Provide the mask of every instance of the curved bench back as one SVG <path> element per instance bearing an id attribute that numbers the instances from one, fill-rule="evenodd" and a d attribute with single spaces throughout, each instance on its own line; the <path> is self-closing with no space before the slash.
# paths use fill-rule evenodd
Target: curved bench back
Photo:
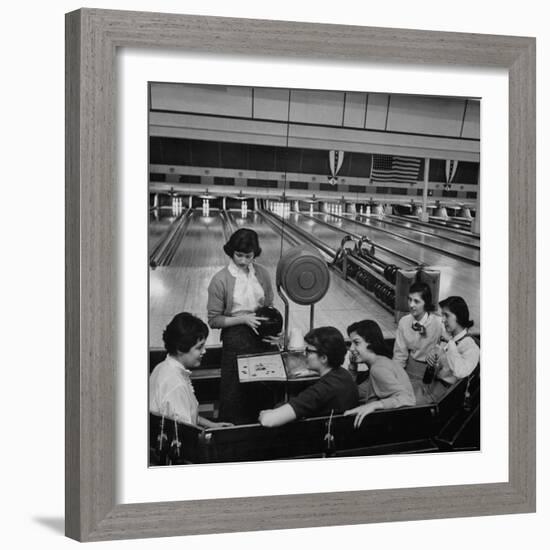
<path id="1" fill-rule="evenodd" d="M 232 462 L 330 456 L 344 456 L 407 452 L 436 447 L 428 442 L 437 434 L 438 427 L 437 408 L 434 404 L 383 411 L 378 411 L 366 417 L 358 430 L 353 427 L 354 417 L 339 415 L 331 417 L 320 417 L 301 420 L 276 428 L 265 428 L 258 424 L 252 424 L 202 430 L 194 426 L 165 419 L 163 429 L 164 445 L 161 449 L 159 438 L 162 418 L 150 414 L 150 447 L 155 450 L 151 456 L 153 464 L 165 464 L 168 457 L 174 463 L 217 462 Z M 180 456 L 175 456 L 176 426 L 180 452 Z"/>

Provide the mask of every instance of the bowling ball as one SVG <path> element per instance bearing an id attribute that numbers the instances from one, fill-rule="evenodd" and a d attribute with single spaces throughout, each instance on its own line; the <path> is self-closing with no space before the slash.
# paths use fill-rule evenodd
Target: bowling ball
<path id="1" fill-rule="evenodd" d="M 369 274 L 367 278 L 366 284 L 365 286 L 368 291 L 372 292 L 374 288 L 375 280 L 374 276 L 373 276 Z"/>
<path id="2" fill-rule="evenodd" d="M 283 318 L 280 312 L 275 308 L 271 306 L 265 306 L 255 310 L 255 315 L 258 317 L 264 317 L 268 320 L 263 320 L 257 329 L 260 337 L 264 338 L 270 336 L 276 336 L 282 331 L 283 323 Z"/>
<path id="3" fill-rule="evenodd" d="M 350 277 L 354 277 L 356 276 L 358 272 L 358 268 L 357 265 L 352 263 L 353 262 L 348 262 L 347 267 L 347 275 Z"/>

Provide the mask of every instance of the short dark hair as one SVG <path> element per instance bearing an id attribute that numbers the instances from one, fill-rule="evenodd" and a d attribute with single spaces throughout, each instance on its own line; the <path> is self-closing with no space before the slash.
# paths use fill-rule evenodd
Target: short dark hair
<path id="1" fill-rule="evenodd" d="M 320 327 L 312 330 L 307 333 L 304 338 L 305 342 L 313 346 L 318 350 L 318 354 L 327 356 L 328 367 L 335 369 L 339 367 L 343 364 L 347 351 L 347 347 L 343 336 L 339 330 L 334 327 Z"/>
<path id="2" fill-rule="evenodd" d="M 458 324 L 464 328 L 469 328 L 473 326 L 474 322 L 469 318 L 470 316 L 468 307 L 465 301 L 462 297 L 458 296 L 451 296 L 439 302 L 439 306 L 442 308 L 446 308 L 455 315 L 457 320 Z"/>
<path id="3" fill-rule="evenodd" d="M 419 293 L 425 305 L 424 306 L 425 311 L 429 312 L 435 310 L 435 306 L 433 303 L 432 293 L 430 288 L 428 284 L 421 282 L 414 282 L 410 287 L 408 291 L 409 295 L 413 293 Z"/>
<path id="4" fill-rule="evenodd" d="M 391 358 L 392 358 L 392 354 L 385 342 L 382 331 L 377 323 L 373 320 L 361 320 L 363 321 L 356 322 L 350 325 L 347 329 L 348 336 L 355 332 L 364 339 L 367 344 L 369 349 L 376 354 Z"/>
<path id="5" fill-rule="evenodd" d="M 171 355 L 176 355 L 178 351 L 184 353 L 188 351 L 201 340 L 205 340 L 208 336 L 209 330 L 207 326 L 202 320 L 187 312 L 183 312 L 177 314 L 167 326 L 164 331 L 162 336 L 166 351 Z"/>
<path id="6" fill-rule="evenodd" d="M 248 253 L 253 252 L 255 257 L 259 257 L 261 253 L 261 249 L 259 245 L 259 239 L 257 233 L 253 230 L 246 228 L 240 228 L 232 234 L 227 242 L 224 246 L 223 249 L 227 256 L 232 258 L 235 252 L 239 252 Z"/>

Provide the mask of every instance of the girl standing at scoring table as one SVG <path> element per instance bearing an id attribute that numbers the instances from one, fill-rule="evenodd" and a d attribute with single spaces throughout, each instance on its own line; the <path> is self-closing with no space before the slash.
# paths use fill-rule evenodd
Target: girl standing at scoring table
<path id="1" fill-rule="evenodd" d="M 417 404 L 421 404 L 432 401 L 426 391 L 426 385 L 422 382 L 427 366 L 427 356 L 434 346 L 439 343 L 443 330 L 440 317 L 433 313 L 435 308 L 432 302 L 432 296 L 430 288 L 427 284 L 418 282 L 411 285 L 409 290 L 408 303 L 410 314 L 405 315 L 399 322 L 396 335 L 393 354 L 393 361 L 405 368 L 413 386 Z"/>
<path id="2" fill-rule="evenodd" d="M 258 336 L 257 329 L 264 318 L 256 316 L 254 312 L 261 306 L 271 306 L 273 302 L 273 292 L 269 273 L 267 269 L 253 261 L 262 254 L 257 233 L 251 229 L 241 228 L 231 235 L 223 250 L 230 259 L 229 264 L 214 275 L 208 287 L 208 320 L 210 327 L 222 329 L 221 337 L 223 346 L 221 364 L 220 401 L 219 419 L 236 423 L 256 422 L 258 410 L 253 411 L 252 396 L 243 390 L 239 382 L 237 366 L 237 355 L 259 353 L 270 349 Z"/>

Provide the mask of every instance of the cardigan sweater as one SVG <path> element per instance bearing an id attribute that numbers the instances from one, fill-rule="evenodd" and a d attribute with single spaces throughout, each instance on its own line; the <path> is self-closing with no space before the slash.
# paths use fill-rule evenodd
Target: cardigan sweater
<path id="1" fill-rule="evenodd" d="M 225 328 L 225 319 L 223 318 L 232 316 L 233 305 L 233 296 L 236 278 L 230 272 L 227 266 L 216 273 L 213 277 L 208 288 L 208 300 L 207 304 L 208 322 L 211 328 Z M 264 291 L 264 296 L 263 303 L 257 306 L 271 306 L 273 303 L 273 292 L 271 284 L 270 274 L 266 268 L 259 264 L 254 263 L 255 274 L 257 279 Z"/>

